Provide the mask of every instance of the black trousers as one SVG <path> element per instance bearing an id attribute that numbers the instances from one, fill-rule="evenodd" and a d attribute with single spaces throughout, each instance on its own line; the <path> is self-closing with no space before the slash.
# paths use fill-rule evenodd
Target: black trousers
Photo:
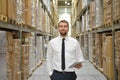
<path id="1" fill-rule="evenodd" d="M 75 72 L 61 72 L 54 70 L 53 74 L 50 76 L 51 80 L 76 80 L 77 76 Z"/>

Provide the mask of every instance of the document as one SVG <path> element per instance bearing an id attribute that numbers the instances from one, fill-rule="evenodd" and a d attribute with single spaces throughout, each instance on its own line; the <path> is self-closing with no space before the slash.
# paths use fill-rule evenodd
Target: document
<path id="1" fill-rule="evenodd" d="M 82 63 L 84 62 L 76 62 L 74 63 L 68 67 L 71 68 L 75 67 L 75 65 Z"/>

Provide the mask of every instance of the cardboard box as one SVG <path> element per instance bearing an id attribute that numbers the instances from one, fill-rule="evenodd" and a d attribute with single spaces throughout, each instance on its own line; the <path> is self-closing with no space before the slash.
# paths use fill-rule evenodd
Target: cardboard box
<path id="1" fill-rule="evenodd" d="M 23 20 L 25 20 L 25 24 L 31 26 L 32 24 L 32 4 L 30 0 L 25 0 L 25 10 L 24 15 L 25 19 Z"/>
<path id="2" fill-rule="evenodd" d="M 119 17 L 120 19 L 120 1 L 118 0 L 113 0 L 113 19 L 114 21 L 118 19 Z"/>
<path id="3" fill-rule="evenodd" d="M 115 34 L 115 51 L 116 53 L 115 58 L 115 62 L 117 70 L 119 70 L 120 72 L 120 67 L 119 69 L 120 65 L 120 53 L 119 55 L 120 51 L 120 47 L 119 49 L 120 41 L 120 31 L 116 31 Z"/>
<path id="4" fill-rule="evenodd" d="M 110 80 L 114 80 L 114 67 L 113 60 L 109 59 L 106 59 L 107 69 L 107 75 Z"/>
<path id="5" fill-rule="evenodd" d="M 113 59 L 113 49 L 112 40 L 112 36 L 108 36 L 106 40 L 107 44 L 106 48 L 107 47 L 106 51 L 107 53 L 107 58 L 112 59 Z"/>

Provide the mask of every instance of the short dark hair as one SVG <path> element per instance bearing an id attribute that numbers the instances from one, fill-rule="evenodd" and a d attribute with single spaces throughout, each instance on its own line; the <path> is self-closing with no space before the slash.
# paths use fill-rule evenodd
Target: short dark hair
<path id="1" fill-rule="evenodd" d="M 62 21 L 59 21 L 58 26 L 58 28 L 61 22 L 67 23 L 68 28 L 69 28 L 69 24 L 68 21 L 64 20 L 60 20 Z"/>

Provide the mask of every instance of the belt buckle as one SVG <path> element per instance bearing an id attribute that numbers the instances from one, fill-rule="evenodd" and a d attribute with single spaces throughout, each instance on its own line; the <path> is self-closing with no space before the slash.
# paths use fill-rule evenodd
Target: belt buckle
<path id="1" fill-rule="evenodd" d="M 64 74 L 65 72 L 63 69 L 62 73 Z"/>

